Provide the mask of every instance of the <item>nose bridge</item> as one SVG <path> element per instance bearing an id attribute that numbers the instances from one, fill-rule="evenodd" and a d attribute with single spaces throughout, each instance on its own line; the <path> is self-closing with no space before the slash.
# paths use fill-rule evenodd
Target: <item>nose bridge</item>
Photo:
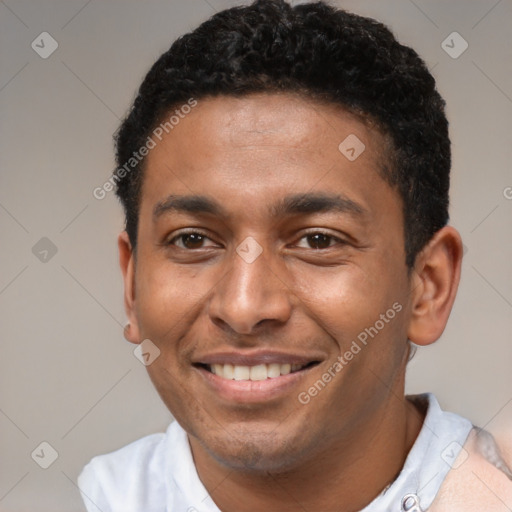
<path id="1" fill-rule="evenodd" d="M 229 263 L 230 269 L 219 283 L 215 289 L 209 305 L 209 313 L 212 320 L 225 322 L 236 332 L 242 334 L 250 334 L 258 324 L 265 320 L 272 320 L 280 322 L 285 322 L 289 316 L 291 309 L 286 285 L 277 277 L 271 269 L 271 257 L 270 250 L 261 246 L 253 237 L 248 237 L 234 250 Z"/>

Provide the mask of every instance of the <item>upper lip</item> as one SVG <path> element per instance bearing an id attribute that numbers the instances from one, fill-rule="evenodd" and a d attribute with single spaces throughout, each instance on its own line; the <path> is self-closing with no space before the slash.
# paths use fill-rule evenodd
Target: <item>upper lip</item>
<path id="1" fill-rule="evenodd" d="M 194 359 L 193 363 L 209 365 L 216 364 L 229 364 L 243 366 L 253 366 L 261 364 L 296 364 L 305 365 L 314 362 L 319 362 L 325 359 L 325 356 L 319 354 L 301 355 L 276 351 L 260 351 L 251 352 L 247 351 L 231 351 L 212 353 L 201 356 Z"/>

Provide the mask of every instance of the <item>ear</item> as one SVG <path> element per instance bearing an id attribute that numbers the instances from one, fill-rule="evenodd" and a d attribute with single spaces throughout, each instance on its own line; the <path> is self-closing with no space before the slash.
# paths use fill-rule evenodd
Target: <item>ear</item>
<path id="1" fill-rule="evenodd" d="M 437 341 L 445 329 L 456 295 L 460 278 L 462 255 L 462 240 L 457 230 L 449 225 L 438 231 L 423 250 L 417 255 L 414 271 L 411 280 L 412 297 L 411 308 L 411 320 L 409 325 L 408 336 L 411 341 L 417 345 L 428 345 Z"/>
<path id="2" fill-rule="evenodd" d="M 140 343 L 140 335 L 135 307 L 135 257 L 127 232 L 123 230 L 118 237 L 119 261 L 123 277 L 124 285 L 124 299 L 125 311 L 127 315 L 129 323 L 125 328 L 124 333 L 126 340 L 136 344 Z"/>

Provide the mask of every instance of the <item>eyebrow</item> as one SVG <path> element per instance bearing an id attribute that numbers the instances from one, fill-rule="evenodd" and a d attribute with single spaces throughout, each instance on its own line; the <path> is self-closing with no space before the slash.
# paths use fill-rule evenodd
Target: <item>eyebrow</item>
<path id="1" fill-rule="evenodd" d="M 271 207 L 271 215 L 275 217 L 297 214 L 309 214 L 325 212 L 350 213 L 361 216 L 369 212 L 363 206 L 343 195 L 338 194 L 314 193 L 299 194 L 286 196 L 275 205 Z"/>
<path id="2" fill-rule="evenodd" d="M 228 215 L 221 205 L 215 201 L 205 196 L 195 195 L 184 196 L 182 195 L 169 195 L 166 199 L 157 203 L 153 210 L 153 218 L 155 221 L 164 214 L 170 212 L 182 212 L 196 214 L 210 214 L 221 217 Z"/>
<path id="3" fill-rule="evenodd" d="M 335 195 L 323 193 L 304 193 L 286 196 L 270 207 L 269 212 L 272 217 L 278 217 L 292 215 L 328 212 L 346 213 L 358 216 L 363 216 L 369 212 L 360 204 L 340 194 Z M 153 209 L 153 218 L 155 222 L 163 215 L 170 212 L 179 212 L 195 214 L 210 214 L 215 216 L 228 218 L 228 214 L 224 207 L 214 200 L 208 197 L 199 195 L 170 195 L 165 199 L 158 202 Z"/>

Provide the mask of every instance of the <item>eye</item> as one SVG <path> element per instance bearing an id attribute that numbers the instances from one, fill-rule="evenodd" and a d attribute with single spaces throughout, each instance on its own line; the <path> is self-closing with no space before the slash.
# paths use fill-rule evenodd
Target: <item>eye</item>
<path id="1" fill-rule="evenodd" d="M 331 244 L 333 241 L 344 246 L 345 242 L 344 241 L 328 233 L 324 232 L 316 231 L 318 232 L 312 232 L 305 235 L 299 240 L 303 240 L 305 239 L 310 248 L 317 250 L 326 249 L 331 247 L 335 244 Z"/>
<path id="2" fill-rule="evenodd" d="M 174 245 L 182 249 L 188 250 L 199 249 L 204 248 L 204 244 L 206 240 L 211 240 L 206 235 L 200 232 L 196 231 L 191 231 L 189 232 L 183 232 L 169 240 L 168 245 Z M 182 242 L 178 243 L 175 242 Z"/>

